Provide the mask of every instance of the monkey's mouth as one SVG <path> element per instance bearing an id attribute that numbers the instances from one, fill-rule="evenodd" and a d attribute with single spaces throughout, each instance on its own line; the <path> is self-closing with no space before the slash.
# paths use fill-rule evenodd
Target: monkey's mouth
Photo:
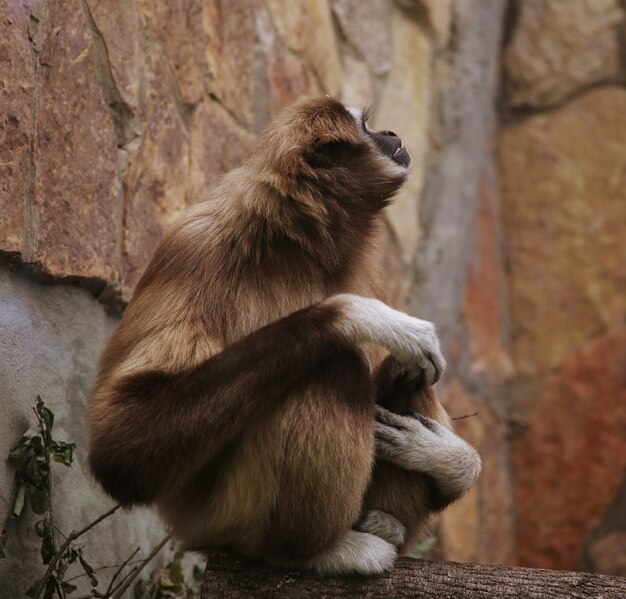
<path id="1" fill-rule="evenodd" d="M 373 140 L 381 152 L 381 153 L 390 158 L 397 164 L 407 169 L 411 160 L 407 151 L 402 145 L 401 139 L 393 131 L 372 131 L 366 130 L 366 132 Z"/>
<path id="2" fill-rule="evenodd" d="M 382 153 L 393 160 L 397 164 L 405 168 L 409 166 L 411 160 L 406 148 L 403 147 L 401 138 L 391 131 L 385 131 L 381 132 L 377 132 L 372 135 L 375 141 Z"/>
<path id="3" fill-rule="evenodd" d="M 394 152 L 390 157 L 391 157 L 394 162 L 403 167 L 407 169 L 410 164 L 411 159 L 409 154 L 406 149 L 400 145 Z"/>

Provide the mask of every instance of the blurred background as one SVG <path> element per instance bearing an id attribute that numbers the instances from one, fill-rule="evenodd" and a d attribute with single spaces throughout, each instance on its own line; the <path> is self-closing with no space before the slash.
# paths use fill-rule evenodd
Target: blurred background
<path id="1" fill-rule="evenodd" d="M 34 397 L 40 393 L 56 412 L 60 437 L 76 441 L 78 465 L 59 480 L 60 519 L 70 528 L 108 505 L 85 473 L 84 407 L 99 353 L 166 226 L 247 154 L 257 134 L 282 107 L 302 95 L 329 94 L 355 106 L 372 106 L 372 126 L 397 131 L 412 153 L 412 177 L 387 213 L 387 290 L 390 303 L 436 323 L 450 364 L 439 393 L 452 417 L 479 414 L 456 422 L 459 433 L 480 449 L 485 469 L 478 485 L 434 524 L 433 557 L 461 561 L 515 564 L 626 575 L 626 3 L 621 0 L 181 0 L 0 0 L 0 453 L 3 457 L 27 427 Z M 148 546 L 162 534 L 153 517 L 138 513 L 117 514 L 97 538 L 102 559 L 118 559 L 133 545 Z M 38 563 L 37 538 L 24 523 L 9 543 L 12 557 L 3 561 L 5 594 Z M 0 518 L 5 519 L 14 496 L 12 469 L 0 462 Z"/>

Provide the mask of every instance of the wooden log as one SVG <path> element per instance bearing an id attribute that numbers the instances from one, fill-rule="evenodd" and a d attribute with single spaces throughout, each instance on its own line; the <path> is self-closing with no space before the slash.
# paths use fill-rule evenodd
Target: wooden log
<path id="1" fill-rule="evenodd" d="M 520 599 L 555 599 L 559 598 L 578 599 L 626 599 L 626 578 L 578 572 L 548 570 L 506 566 L 441 562 L 401 558 L 390 573 L 380 577 L 322 578 L 305 572 L 277 569 L 226 552 L 214 552 L 208 558 L 201 599 L 252 599 L 361 598 L 377 599 L 398 597 L 450 599 L 494 599 L 505 597 Z"/>

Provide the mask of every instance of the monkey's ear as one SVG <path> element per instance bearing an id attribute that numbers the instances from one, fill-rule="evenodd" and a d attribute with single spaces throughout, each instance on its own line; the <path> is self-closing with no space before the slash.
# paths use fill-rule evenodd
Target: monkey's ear
<path id="1" fill-rule="evenodd" d="M 321 169 L 328 169 L 345 166 L 347 162 L 355 150 L 353 145 L 349 141 L 337 140 L 320 140 L 313 144 L 311 148 L 305 152 L 305 160 L 312 168 Z"/>

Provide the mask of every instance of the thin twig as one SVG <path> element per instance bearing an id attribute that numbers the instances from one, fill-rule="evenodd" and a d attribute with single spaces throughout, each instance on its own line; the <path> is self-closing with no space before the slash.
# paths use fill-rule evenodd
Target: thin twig
<path id="1" fill-rule="evenodd" d="M 474 413 L 458 417 L 456 417 L 452 418 L 453 421 L 460 420 L 468 418 L 479 415 L 479 411 Z"/>
<path id="2" fill-rule="evenodd" d="M 103 520 L 111 515 L 122 506 L 118 504 L 94 520 L 94 521 L 87 525 L 82 529 L 75 533 L 74 540 L 79 537 L 98 524 Z"/>
<path id="3" fill-rule="evenodd" d="M 105 596 L 109 596 L 113 590 L 115 581 L 122 571 L 135 555 L 139 552 L 140 548 L 138 546 L 135 551 L 128 557 L 116 571 L 113 575 L 105 592 Z"/>
<path id="4" fill-rule="evenodd" d="M 54 555 L 46 571 L 34 596 L 34 599 L 38 599 L 45 587 L 47 582 L 51 575 L 58 561 L 66 551 L 70 544 L 100 522 L 112 514 L 122 506 L 116 505 L 79 531 L 73 531 L 69 534 L 61 547 Z"/>
<path id="5" fill-rule="evenodd" d="M 127 577 L 124 581 L 121 582 L 115 590 L 115 593 L 112 597 L 112 599 L 120 599 L 141 571 L 156 555 L 170 539 L 170 535 L 166 535 L 159 543 L 133 572 L 132 576 Z"/>
<path id="6" fill-rule="evenodd" d="M 122 565 L 134 565 L 139 563 L 144 560 L 138 559 L 121 565 L 117 564 L 110 565 L 93 568 L 94 572 L 102 571 L 103 570 L 115 568 L 119 569 Z M 88 576 L 88 573 L 83 573 L 64 580 L 64 582 L 71 582 L 78 579 Z"/>

